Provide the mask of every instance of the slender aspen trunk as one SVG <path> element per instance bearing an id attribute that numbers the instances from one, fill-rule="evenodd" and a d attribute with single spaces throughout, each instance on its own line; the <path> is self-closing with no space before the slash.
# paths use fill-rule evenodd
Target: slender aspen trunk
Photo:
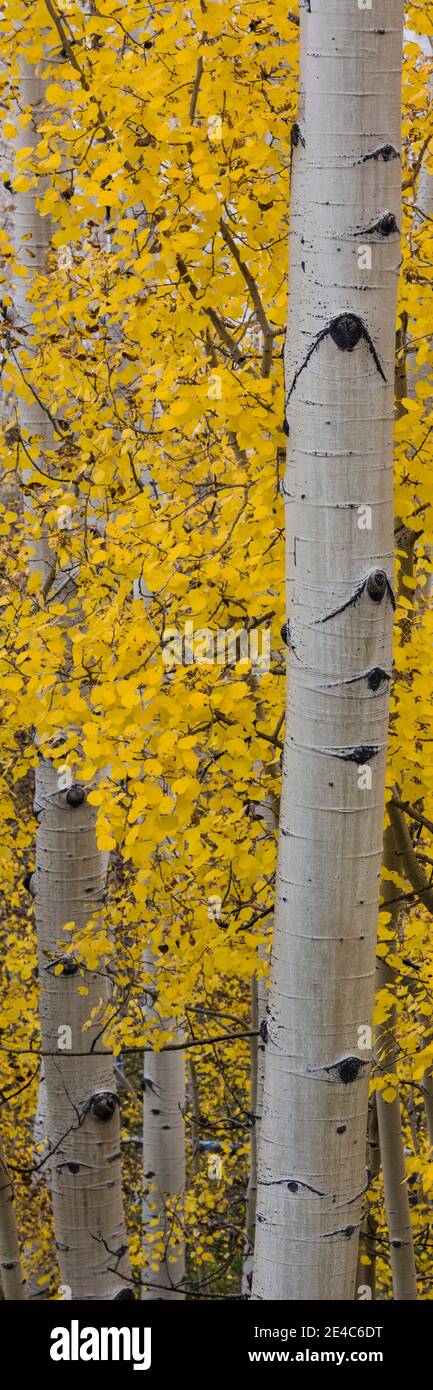
<path id="1" fill-rule="evenodd" d="M 254 1241 L 257 1199 L 257 1168 L 258 1134 L 257 1116 L 258 1100 L 259 1042 L 257 1035 L 259 1023 L 258 977 L 253 976 L 251 982 L 251 996 L 250 1027 L 253 1035 L 250 1040 L 250 1133 L 249 1176 L 246 1201 L 245 1234 L 241 1292 L 247 1299 L 251 1294 L 253 1271 Z"/>
<path id="2" fill-rule="evenodd" d="M 370 1292 L 371 1299 L 376 1300 L 376 1222 L 371 1210 L 370 1203 L 367 1197 L 365 1214 L 361 1225 L 356 1284 L 356 1299 L 362 1299 L 366 1290 Z M 367 1130 L 367 1172 L 370 1176 L 370 1181 L 378 1176 L 380 1169 L 380 1152 L 377 1113 L 376 1092 L 370 1096 L 368 1107 Z M 367 1257 L 368 1265 L 362 1264 L 361 1259 Z"/>
<path id="3" fill-rule="evenodd" d="M 184 1052 L 176 1051 L 144 1053 L 143 1098 L 143 1233 L 147 1264 L 142 1273 L 143 1286 L 142 1298 L 147 1301 L 184 1299 L 185 1263 L 184 1232 L 185 1154 L 185 1111 L 186 1105 Z M 166 1031 L 174 1029 L 172 1020 L 161 1020 L 158 1013 L 156 985 L 152 983 L 145 1012 L 150 1020 Z M 145 955 L 145 965 L 151 980 L 158 980 L 152 953 L 148 948 Z M 176 1040 L 183 1041 L 177 1029 Z"/>
<path id="4" fill-rule="evenodd" d="M 290 313 L 285 407 L 289 433 L 287 569 L 294 575 L 288 628 L 288 688 L 268 1038 L 260 1154 L 253 1298 L 348 1301 L 354 1297 L 362 1193 L 365 1187 L 365 1144 L 393 622 L 392 426 L 395 320 L 401 210 L 401 57 L 403 0 L 375 0 L 374 16 L 354 0 L 313 0 L 301 9 L 301 41 L 304 45 L 304 111 L 295 137 L 299 177 L 291 191 L 303 293 Z M 290 341 L 290 323 L 296 314 L 295 352 Z"/>
<path id="5" fill-rule="evenodd" d="M 120 1123 L 112 1057 L 98 1038 L 101 1026 L 87 1021 L 109 998 L 109 983 L 102 964 L 97 972 L 81 972 L 62 937 L 62 926 L 72 921 L 81 929 L 100 909 L 106 882 L 107 858 L 96 849 L 96 811 L 89 805 L 84 787 L 63 780 L 51 762 L 41 758 L 35 777 L 35 809 L 39 822 L 36 845 L 36 866 L 33 878 L 39 961 L 41 1032 L 50 1140 L 49 1164 L 56 1242 L 65 1296 L 85 1300 L 131 1297 L 128 1250 L 122 1203 L 120 1163 Z M 50 238 L 49 223 L 38 214 L 34 188 L 16 196 L 15 231 L 17 253 L 29 271 L 46 272 Z M 19 406 L 20 430 L 33 457 L 54 450 L 53 422 L 29 389 Z M 44 532 L 31 566 L 41 572 L 47 604 L 61 589 L 64 604 L 74 591 L 73 573 L 58 573 Z M 21 137 L 24 145 L 38 144 L 38 125 L 44 116 L 44 85 L 27 65 L 22 68 L 21 103 L 32 110 L 32 121 Z M 15 299 L 16 327 L 27 352 L 31 350 L 31 303 L 27 296 L 27 281 L 22 279 Z M 77 992 L 85 983 L 86 995 Z"/>
<path id="6" fill-rule="evenodd" d="M 250 1077 L 250 1114 L 251 1120 L 249 1166 L 249 1175 L 246 1202 L 245 1235 L 242 1274 L 241 1291 L 243 1298 L 251 1298 L 254 1258 L 254 1247 L 257 1199 L 257 1183 L 258 1155 L 263 1097 L 265 1050 L 263 1032 L 266 1022 L 267 988 L 263 977 L 253 976 L 251 983 L 251 1003 L 250 1024 L 252 1033 L 259 1036 L 251 1036 L 250 1057 L 251 1066 Z M 263 954 L 263 947 L 259 947 L 259 956 Z"/>
<path id="7" fill-rule="evenodd" d="M 0 1138 L 0 1271 L 5 1300 L 25 1301 L 25 1286 L 21 1266 L 19 1242 L 14 1206 L 14 1199 L 13 1190 L 4 1155 L 2 1143 Z"/>
<path id="8" fill-rule="evenodd" d="M 385 1205 L 390 1246 L 390 1260 L 392 1272 L 394 1299 L 410 1301 L 417 1298 L 416 1272 L 412 1226 L 404 1154 L 399 1094 L 391 1101 L 385 1101 L 379 1090 L 376 1097 L 380 1150 L 384 1184 Z M 388 1019 L 376 1029 L 375 1054 L 382 1073 L 396 1073 L 398 1048 L 395 1032 L 397 1019 L 396 1005 L 393 1005 Z M 401 874 L 398 852 L 395 845 L 392 824 L 385 830 L 384 845 L 384 867 Z M 398 907 L 395 902 L 396 893 L 395 884 L 391 880 L 383 879 L 383 902 L 388 905 L 391 916 L 391 923 L 397 931 Z M 384 959 L 379 959 L 377 967 L 377 986 L 379 990 L 394 985 L 395 972 Z"/>

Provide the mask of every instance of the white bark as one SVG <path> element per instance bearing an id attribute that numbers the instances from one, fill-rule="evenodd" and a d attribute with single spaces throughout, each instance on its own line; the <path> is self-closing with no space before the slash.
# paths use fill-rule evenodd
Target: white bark
<path id="1" fill-rule="evenodd" d="M 253 1298 L 286 1300 L 351 1300 L 354 1295 L 361 1199 L 365 1183 L 365 1142 L 370 1052 L 364 1039 L 372 1018 L 377 910 L 379 893 L 389 688 L 392 656 L 392 584 L 393 564 L 392 443 L 395 318 L 401 215 L 401 104 L 402 0 L 375 0 L 374 15 L 350 0 L 315 0 L 300 12 L 305 51 L 305 106 L 297 149 L 301 173 L 293 192 L 292 224 L 296 222 L 295 254 L 301 256 L 295 279 L 305 287 L 291 313 L 298 317 L 294 353 L 289 339 L 286 409 L 290 430 L 289 537 L 293 536 L 293 594 L 289 619 L 288 684 L 275 922 L 261 1143 Z M 359 507 L 371 507 L 371 529 L 358 527 Z M 362 267 L 359 246 L 371 248 L 371 269 Z"/>
<path id="2" fill-rule="evenodd" d="M 143 1234 L 147 1262 L 142 1272 L 143 1289 L 142 1296 L 145 1301 L 184 1299 L 185 1263 L 184 1231 L 185 1155 L 185 1111 L 186 1101 L 184 1052 L 175 1051 L 144 1053 L 143 1100 Z M 161 1020 L 157 1002 L 157 973 L 150 949 L 145 952 L 145 967 L 151 984 L 144 1011 L 148 1021 L 165 1032 L 174 1030 L 174 1041 L 182 1042 L 180 1031 L 173 1020 Z"/>
<path id="3" fill-rule="evenodd" d="M 404 1151 L 399 1094 L 391 1101 L 385 1101 L 379 1089 L 376 1097 L 380 1150 L 383 1173 L 386 1215 L 389 1238 L 394 1300 L 412 1301 L 417 1299 L 416 1272 L 412 1226 Z M 396 1037 L 397 1009 L 394 1003 L 388 1019 L 376 1029 L 375 1053 L 380 1072 L 396 1074 L 398 1058 L 398 1042 Z M 389 807 L 391 824 L 384 833 L 384 867 L 401 875 L 402 871 L 399 852 L 393 833 L 394 811 Z M 383 898 L 391 913 L 388 928 L 397 932 L 398 910 L 395 884 L 390 880 L 383 879 Z M 384 959 L 379 959 L 377 966 L 377 989 L 392 988 L 395 981 L 395 972 Z"/>
<path id="4" fill-rule="evenodd" d="M 5 1300 L 23 1301 L 25 1297 L 25 1284 L 22 1273 L 21 1266 L 18 1234 L 14 1206 L 14 1194 L 3 1151 L 2 1143 L 0 1138 L 0 1271 Z"/>

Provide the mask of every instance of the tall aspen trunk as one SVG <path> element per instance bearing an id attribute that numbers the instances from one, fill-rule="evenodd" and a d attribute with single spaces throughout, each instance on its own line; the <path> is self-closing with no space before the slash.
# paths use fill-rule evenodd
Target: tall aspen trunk
<path id="1" fill-rule="evenodd" d="M 395 319 L 401 216 L 401 108 L 402 0 L 375 0 L 373 13 L 353 0 L 312 0 L 301 9 L 304 109 L 292 137 L 298 173 L 292 187 L 293 252 L 300 260 L 289 280 L 304 289 L 290 309 L 285 411 L 290 463 L 286 480 L 289 589 L 287 706 L 265 1086 L 259 1164 L 254 1299 L 344 1301 L 354 1297 L 361 1201 L 365 1183 L 365 1142 L 384 797 L 389 682 L 392 662 L 393 570 L 392 444 Z"/>
<path id="2" fill-rule="evenodd" d="M 18 1234 L 14 1206 L 14 1197 L 12 1185 L 4 1156 L 2 1143 L 0 1137 L 0 1273 L 5 1300 L 23 1301 L 25 1297 L 25 1284 L 22 1273 L 20 1255 Z"/>
<path id="3" fill-rule="evenodd" d="M 399 1094 L 391 1101 L 385 1101 L 379 1089 L 376 1096 L 380 1151 L 383 1174 L 386 1215 L 389 1239 L 394 1299 L 408 1301 L 417 1299 L 416 1271 L 411 1217 L 405 1163 Z M 396 1004 L 392 1005 L 389 1018 L 377 1028 L 375 1040 L 376 1059 L 381 1073 L 396 1073 L 399 1045 L 395 1033 L 397 1021 Z M 391 823 L 385 832 L 383 862 L 385 868 L 401 875 L 402 871 L 394 839 L 392 824 L 392 807 L 390 807 Z M 398 890 L 392 880 L 383 879 L 383 898 L 390 911 L 389 929 L 397 931 L 398 905 L 395 901 Z M 377 967 L 377 989 L 393 988 L 396 973 L 384 959 L 379 959 Z"/>
<path id="4" fill-rule="evenodd" d="M 265 1048 L 262 1034 L 266 1024 L 267 986 L 263 977 L 254 976 L 251 983 L 251 1029 L 253 1033 L 257 1030 L 260 1036 L 251 1037 L 251 1066 L 250 1099 L 251 1128 L 249 1166 L 249 1175 L 246 1204 L 245 1235 L 241 1290 L 243 1298 L 251 1298 L 254 1260 L 254 1247 L 257 1201 L 257 1173 L 263 1099 Z"/>
<path id="5" fill-rule="evenodd" d="M 367 1289 L 373 1301 L 376 1297 L 376 1264 L 377 1252 L 376 1248 L 377 1232 L 376 1221 L 371 1208 L 368 1196 L 365 1211 L 360 1230 L 360 1237 L 358 1253 L 358 1265 L 356 1281 L 356 1299 L 363 1299 Z M 376 1094 L 375 1091 L 369 1098 L 367 1125 L 367 1160 L 366 1165 L 371 1181 L 378 1176 L 380 1169 L 380 1152 L 377 1113 Z M 366 1258 L 369 1264 L 361 1263 Z"/>
<path id="6" fill-rule="evenodd" d="M 90 1015 L 108 1000 L 108 978 L 100 964 L 98 972 L 81 972 L 66 945 L 60 946 L 63 925 L 72 921 L 81 929 L 100 909 L 106 881 L 107 858 L 96 849 L 96 811 L 88 804 L 84 787 L 64 781 L 51 762 L 41 758 L 35 777 L 35 809 L 39 822 L 36 845 L 36 866 L 33 878 L 39 961 L 41 1034 L 50 1141 L 49 1164 L 56 1242 L 65 1297 L 85 1300 L 131 1297 L 127 1239 L 123 1213 L 120 1165 L 120 1125 L 112 1055 L 105 1051 L 97 1022 L 84 1031 Z M 17 253 L 28 272 L 45 273 L 50 241 L 49 222 L 38 214 L 34 188 L 16 194 L 15 235 Z M 20 431 L 33 458 L 49 456 L 56 443 L 51 417 L 29 390 L 19 404 Z M 47 605 L 61 590 L 63 603 L 75 592 L 72 573 L 56 572 L 55 559 L 44 532 L 31 565 L 41 573 Z M 32 110 L 32 119 L 22 136 L 22 145 L 37 145 L 39 124 L 44 118 L 44 86 L 38 77 L 23 63 L 21 86 L 21 105 Z M 22 345 L 31 353 L 32 307 L 27 295 L 28 281 L 20 278 L 15 299 L 16 327 Z M 85 983 L 87 994 L 78 993 Z"/>
<path id="7" fill-rule="evenodd" d="M 184 1052 L 180 1049 L 166 1052 L 162 1050 L 144 1054 L 143 1097 L 143 1236 L 147 1263 L 142 1273 L 142 1298 L 146 1301 L 185 1299 L 184 1195 L 185 1191 L 185 1113 L 186 1101 Z M 160 1020 L 157 1001 L 157 975 L 152 952 L 148 948 L 145 954 L 145 966 L 151 982 L 145 1013 L 150 1021 L 166 1031 L 173 1030 L 172 1020 Z M 180 1030 L 176 1030 L 175 1040 L 181 1042 Z"/>

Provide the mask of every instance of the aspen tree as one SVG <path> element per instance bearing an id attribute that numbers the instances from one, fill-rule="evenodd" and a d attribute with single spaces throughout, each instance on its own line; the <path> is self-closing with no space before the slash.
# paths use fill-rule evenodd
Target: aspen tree
<path id="1" fill-rule="evenodd" d="M 184 1238 L 185 1146 L 185 1064 L 183 1050 L 163 1051 L 156 1048 L 152 1053 L 146 1052 L 144 1056 L 143 1095 L 143 1228 L 145 1251 L 149 1268 L 142 1272 L 144 1301 L 164 1300 L 177 1301 L 184 1298 L 185 1260 Z M 159 1029 L 173 1030 L 173 1021 L 159 1018 L 157 1001 L 157 974 L 152 951 L 147 948 L 144 961 L 151 982 L 144 1011 L 147 1019 Z M 173 1035 L 179 1043 L 182 1037 L 178 1029 Z"/>
<path id="2" fill-rule="evenodd" d="M 129 1262 L 122 1201 L 120 1166 L 120 1122 L 112 1056 L 104 1048 L 100 1024 L 88 1020 L 109 1001 L 109 980 L 104 970 L 84 972 L 83 979 L 74 956 L 60 946 L 63 925 L 73 922 L 79 930 L 100 910 L 105 888 L 107 857 L 98 850 L 96 839 L 96 810 L 88 804 L 85 788 L 73 780 L 67 764 L 61 771 L 42 756 L 35 775 L 35 811 L 39 822 L 36 843 L 36 864 L 31 886 L 35 902 L 41 996 L 40 1006 L 41 1032 L 48 1111 L 50 1150 L 48 1155 L 56 1240 L 62 1282 L 67 1298 L 106 1299 L 129 1296 Z M 29 276 L 47 271 L 50 243 L 49 222 L 39 214 L 33 185 L 17 193 L 14 220 L 17 253 L 28 274 L 19 280 L 15 300 L 15 334 L 31 355 L 31 301 L 28 288 Z M 56 432 L 54 417 L 29 387 L 19 399 L 20 436 L 34 461 L 52 456 Z M 73 569 L 59 570 L 43 529 L 31 565 L 42 577 L 42 594 L 47 604 L 55 604 L 60 594 L 69 611 L 64 627 L 77 607 Z M 37 147 L 39 123 L 44 119 L 44 87 L 41 80 L 23 60 L 20 87 L 20 104 L 32 117 L 21 138 L 22 145 Z M 23 349 L 20 345 L 17 355 L 22 373 Z"/>
<path id="3" fill-rule="evenodd" d="M 13 1190 L 3 1151 L 3 1145 L 0 1137 L 0 1271 L 5 1300 L 23 1301 L 25 1297 L 25 1285 L 22 1273 L 20 1255 L 18 1234 L 14 1208 L 14 1201 Z"/>
<path id="4" fill-rule="evenodd" d="M 407 1301 L 417 1299 L 416 1272 L 411 1218 L 406 1173 L 399 1094 L 385 1100 L 380 1088 L 376 1098 L 381 1162 L 383 1173 L 386 1215 L 389 1238 L 394 1299 Z M 375 1047 L 376 1060 L 382 1073 L 396 1073 L 399 1045 L 395 1034 L 398 1012 L 394 1003 L 386 1020 L 376 1028 Z M 401 874 L 401 858 L 398 846 L 398 815 L 389 807 L 390 823 L 385 832 L 383 861 L 385 869 Z M 382 887 L 384 903 L 389 908 L 390 918 L 388 929 L 396 933 L 399 913 L 398 895 L 393 880 L 384 879 Z M 395 972 L 385 959 L 379 959 L 377 967 L 377 990 L 393 987 Z"/>
<path id="5" fill-rule="evenodd" d="M 253 1298 L 344 1301 L 354 1296 L 361 1201 L 365 1183 L 365 1145 L 390 677 L 392 656 L 393 586 L 392 444 L 395 317 L 401 218 L 401 73 L 403 6 L 400 0 L 372 0 L 374 11 L 351 0 L 312 0 L 301 9 L 301 39 L 305 44 L 305 103 L 295 140 L 300 169 L 290 216 L 298 225 L 296 281 L 301 284 L 294 349 L 289 334 L 284 408 L 290 460 L 286 483 L 290 548 L 286 564 L 294 582 L 287 629 L 288 675 L 275 920 L 261 1141 Z"/>

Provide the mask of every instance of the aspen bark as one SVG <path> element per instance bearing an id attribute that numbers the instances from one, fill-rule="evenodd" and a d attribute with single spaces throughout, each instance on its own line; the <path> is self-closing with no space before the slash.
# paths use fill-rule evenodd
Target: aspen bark
<path id="1" fill-rule="evenodd" d="M 415 1301 L 417 1297 L 416 1271 L 411 1216 L 405 1166 L 399 1094 L 391 1101 L 385 1101 L 379 1089 L 376 1096 L 380 1151 L 383 1174 L 386 1216 L 389 1238 L 394 1300 Z M 392 1005 L 388 1019 L 376 1029 L 375 1052 L 381 1072 L 395 1074 L 397 1066 L 398 1046 L 395 1034 L 396 1024 L 396 1006 Z M 383 861 L 385 868 L 401 873 L 398 850 L 395 845 L 392 820 L 393 808 L 389 807 L 392 822 L 385 832 Z M 398 908 L 395 902 L 396 888 L 391 880 L 383 879 L 383 902 L 389 905 L 392 926 L 397 930 Z M 393 968 L 383 959 L 379 959 L 377 967 L 377 989 L 393 986 L 395 976 Z"/>
<path id="2" fill-rule="evenodd" d="M 254 1299 L 344 1301 L 354 1297 L 361 1201 L 365 1183 L 365 1148 L 377 916 L 379 892 L 393 612 L 392 444 L 395 319 L 401 216 L 401 114 L 402 0 L 375 0 L 374 14 L 351 0 L 312 0 L 301 9 L 305 98 L 295 145 L 300 174 L 292 191 L 292 223 L 297 229 L 293 250 L 301 259 L 294 278 L 304 288 L 290 312 L 285 405 L 290 457 L 286 488 L 288 538 L 294 541 L 286 563 L 293 580 L 287 635 L 288 655 L 286 723 L 264 1101 L 260 1149 L 255 1264 Z"/>
<path id="3" fill-rule="evenodd" d="M 63 925 L 73 921 L 79 930 L 100 910 L 107 872 L 107 858 L 96 849 L 96 816 L 81 785 L 64 785 L 52 763 L 41 758 L 35 777 L 35 809 L 39 822 L 33 883 L 39 959 L 41 1034 L 48 1113 L 50 1149 L 48 1157 L 57 1251 L 65 1296 L 85 1300 L 131 1297 L 128 1250 L 122 1203 L 120 1164 L 120 1126 L 113 1060 L 99 1036 L 101 1024 L 87 1027 L 89 1017 L 108 1001 L 109 984 L 102 964 L 97 972 L 80 971 L 66 944 L 60 947 Z M 15 236 L 17 253 L 28 271 L 46 272 L 50 241 L 50 225 L 37 211 L 34 188 L 16 195 Z M 34 455 L 49 457 L 54 447 L 52 418 L 28 388 L 19 404 L 20 431 Z M 41 573 L 47 602 L 61 590 L 64 603 L 74 591 L 73 572 L 58 572 L 44 532 L 31 565 Z M 37 146 L 39 122 L 44 118 L 44 85 L 24 62 L 21 83 L 21 105 L 31 109 L 32 118 L 22 137 L 22 144 Z M 20 280 L 15 299 L 16 328 L 21 342 L 31 354 L 32 323 L 27 280 Z M 87 994 L 77 992 L 85 985 Z"/>
<path id="4" fill-rule="evenodd" d="M 13 1190 L 3 1151 L 3 1146 L 0 1138 L 0 1270 L 5 1300 L 25 1301 L 25 1284 L 22 1273 L 20 1255 L 18 1234 L 14 1206 Z"/>
<path id="5" fill-rule="evenodd" d="M 184 1299 L 185 1263 L 184 1232 L 185 1154 L 185 1064 L 183 1051 L 156 1051 L 144 1054 L 143 1099 L 143 1233 L 147 1263 L 142 1273 L 142 1298 L 147 1301 Z M 145 964 L 151 983 L 145 1014 L 158 1027 L 170 1032 L 174 1021 L 160 1018 L 157 1001 L 157 976 L 152 953 L 148 948 L 145 954 Z M 177 1028 L 176 1039 L 181 1042 L 180 1032 Z"/>

